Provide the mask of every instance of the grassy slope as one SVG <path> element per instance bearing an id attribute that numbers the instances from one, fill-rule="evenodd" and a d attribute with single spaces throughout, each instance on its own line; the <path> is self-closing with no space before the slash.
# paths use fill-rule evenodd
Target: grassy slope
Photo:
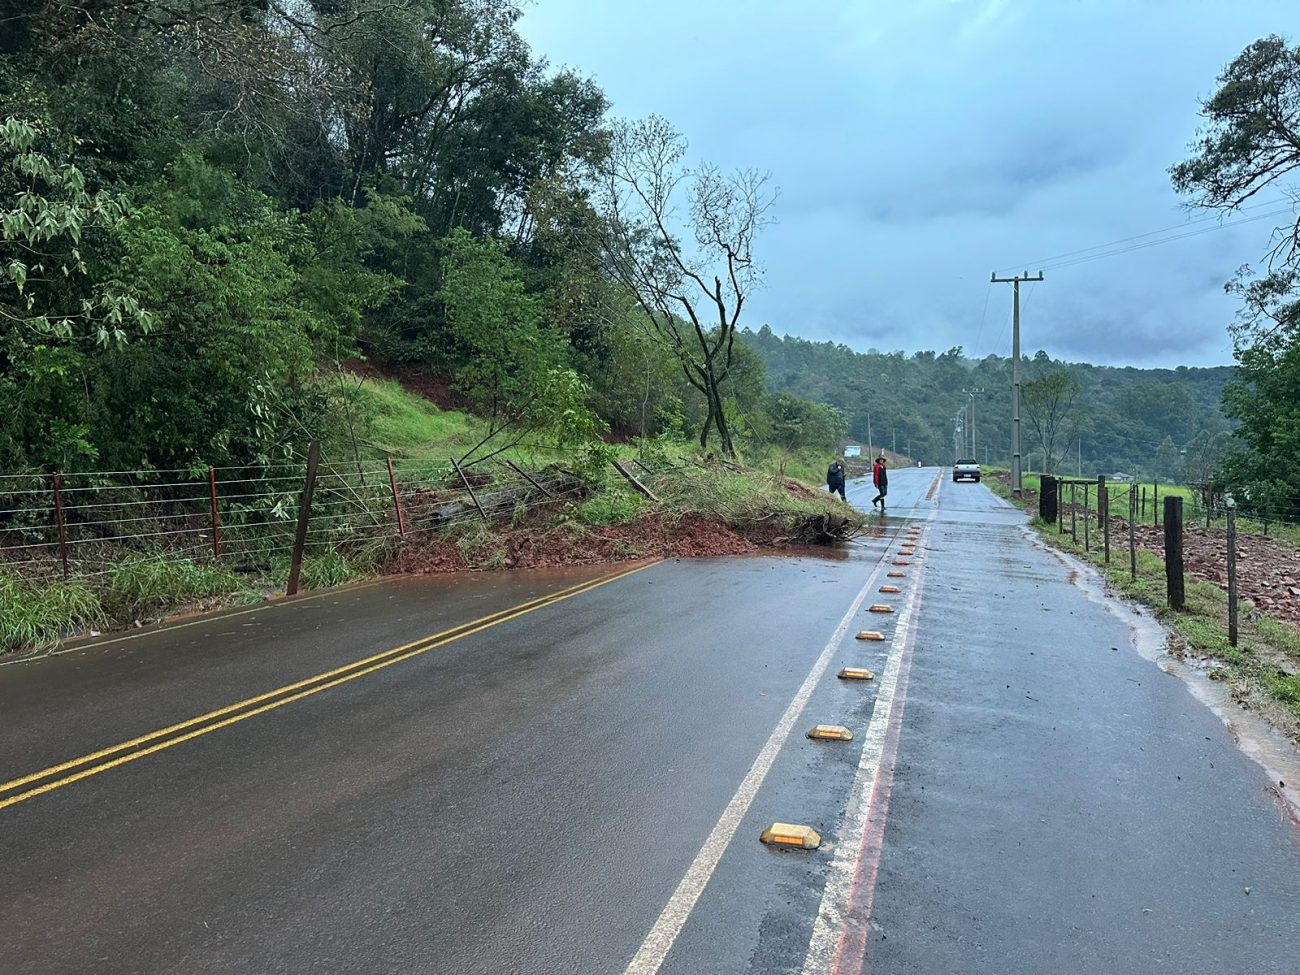
<path id="1" fill-rule="evenodd" d="M 77 629 L 116 627 L 159 618 L 181 607 L 255 601 L 282 586 L 288 565 L 278 565 L 264 578 L 245 577 L 207 562 L 132 556 L 91 587 L 76 581 L 36 585 L 9 573 L 0 573 L 0 652 L 53 648 L 61 637 Z M 366 379 L 358 393 L 355 410 L 358 454 L 368 464 L 391 454 L 401 470 L 439 468 L 477 443 L 486 429 L 483 420 L 462 412 L 443 410 L 392 380 Z M 664 496 L 663 513 L 714 516 L 742 532 L 766 521 L 789 526 L 799 519 L 819 513 L 854 514 L 825 495 L 811 497 L 787 490 L 762 469 L 741 473 L 718 467 L 705 470 L 688 464 L 679 474 L 667 475 L 658 482 Z M 628 523 L 649 513 L 651 506 L 611 469 L 592 497 L 558 516 L 591 528 Z M 307 589 L 337 585 L 367 571 L 334 551 L 304 561 L 302 585 Z M 788 456 L 786 474 L 818 484 L 828 462 L 817 452 Z M 518 447 L 502 455 L 529 468 L 566 460 L 565 455 L 544 448 Z M 680 465 L 698 451 L 694 443 L 668 443 L 661 459 Z M 326 447 L 335 457 L 352 457 L 353 444 L 341 436 Z M 764 458 L 762 466 L 776 472 L 780 458 Z M 484 540 L 467 537 L 471 529 L 455 528 L 469 543 Z M 637 448 L 625 444 L 619 453 L 634 457 Z M 474 523 L 473 535 L 493 530 Z"/>

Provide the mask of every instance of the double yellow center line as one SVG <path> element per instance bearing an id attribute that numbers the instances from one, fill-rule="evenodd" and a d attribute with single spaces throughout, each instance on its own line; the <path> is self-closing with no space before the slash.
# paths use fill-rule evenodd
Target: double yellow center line
<path id="1" fill-rule="evenodd" d="M 624 578 L 649 567 L 642 565 L 564 589 L 339 667 L 82 756 L 0 784 L 0 810 L 202 736 L 348 682 L 538 610 Z"/>

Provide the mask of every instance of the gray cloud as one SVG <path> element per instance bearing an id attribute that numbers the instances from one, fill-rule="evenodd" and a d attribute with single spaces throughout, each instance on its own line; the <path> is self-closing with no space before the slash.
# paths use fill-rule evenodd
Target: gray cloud
<path id="1" fill-rule="evenodd" d="M 1189 218 L 1168 184 L 1167 167 L 1182 158 L 1198 124 L 1198 100 L 1212 92 L 1219 69 L 1253 39 L 1288 27 L 1272 0 L 1215 3 L 1037 2 L 1001 0 L 916 0 L 892 5 L 835 0 L 724 2 L 626 0 L 602 6 L 578 0 L 546 0 L 528 8 L 520 28 L 550 60 L 592 73 L 610 95 L 617 115 L 664 114 L 689 136 L 693 155 L 725 165 L 767 168 L 782 191 L 775 225 L 760 242 L 767 287 L 752 301 L 749 324 L 863 348 L 942 349 L 961 344 L 970 354 L 1009 353 L 1010 288 L 987 283 L 992 268 L 1031 269 L 1043 258 L 1182 223 Z M 1268 243 L 1269 225 L 1256 222 L 1054 271 L 1026 298 L 1024 347 L 1070 358 L 1134 365 L 1214 364 L 1231 361 L 1226 328 L 1237 306 L 1221 287 L 1238 265 L 1260 259 Z"/>

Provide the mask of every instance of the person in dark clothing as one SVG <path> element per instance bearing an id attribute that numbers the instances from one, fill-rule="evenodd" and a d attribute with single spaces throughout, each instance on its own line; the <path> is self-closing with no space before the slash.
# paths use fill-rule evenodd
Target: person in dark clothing
<path id="1" fill-rule="evenodd" d="M 829 493 L 838 493 L 843 501 L 847 501 L 845 492 L 846 482 L 846 471 L 841 461 L 837 459 L 829 467 L 827 473 L 827 484 Z"/>
<path id="2" fill-rule="evenodd" d="M 879 504 L 881 511 L 885 511 L 885 500 L 888 488 L 888 477 L 886 463 L 884 456 L 877 456 L 873 469 L 872 479 L 878 493 L 872 502 L 873 506 Z"/>

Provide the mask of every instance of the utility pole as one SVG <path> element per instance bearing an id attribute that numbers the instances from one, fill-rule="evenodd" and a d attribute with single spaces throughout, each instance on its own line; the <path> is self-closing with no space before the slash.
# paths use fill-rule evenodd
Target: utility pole
<path id="1" fill-rule="evenodd" d="M 976 437 L 975 396 L 981 394 L 985 391 L 981 387 L 980 389 L 962 390 L 969 398 L 970 425 L 969 432 L 969 443 L 970 451 L 969 456 L 976 461 L 978 457 Z"/>
<path id="2" fill-rule="evenodd" d="M 1044 280 L 1042 270 L 1033 278 L 1026 272 L 1022 275 L 998 278 L 995 271 L 991 276 L 991 283 L 1013 283 L 1013 338 L 1012 361 L 1013 380 L 1012 413 L 1012 460 L 1011 485 L 1013 493 L 1019 497 L 1022 489 L 1022 467 L 1020 401 L 1021 387 L 1020 368 L 1020 285 L 1022 281 L 1031 282 L 1040 282 Z"/>
<path id="3" fill-rule="evenodd" d="M 872 437 L 870 411 L 867 412 L 868 436 L 868 451 L 869 457 L 874 461 L 875 456 Z"/>

